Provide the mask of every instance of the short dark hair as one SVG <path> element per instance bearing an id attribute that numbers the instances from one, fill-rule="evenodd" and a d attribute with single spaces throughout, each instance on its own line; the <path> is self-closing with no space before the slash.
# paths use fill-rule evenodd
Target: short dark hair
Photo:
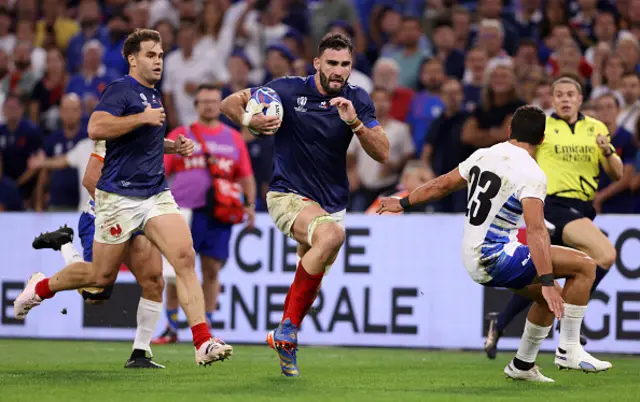
<path id="1" fill-rule="evenodd" d="M 161 42 L 161 37 L 159 32 L 151 29 L 135 29 L 126 39 L 124 43 L 123 50 L 123 55 L 125 59 L 128 63 L 128 55 L 134 55 L 140 52 L 141 48 L 141 43 L 145 41 Z"/>
<path id="2" fill-rule="evenodd" d="M 578 76 L 572 73 L 565 73 L 554 81 L 552 84 L 552 92 L 555 88 L 557 84 L 571 84 L 575 86 L 578 92 L 582 95 L 583 91 L 582 85 L 579 80 Z"/>
<path id="3" fill-rule="evenodd" d="M 406 15 L 402 17 L 402 22 L 415 22 L 419 25 L 423 24 L 421 18 L 415 15 Z"/>
<path id="4" fill-rule="evenodd" d="M 546 125 L 546 115 L 539 107 L 531 105 L 526 105 L 518 108 L 513 115 L 511 122 L 511 139 L 515 139 L 515 140 L 533 145 L 539 145 L 544 138 L 544 134 Z"/>
<path id="5" fill-rule="evenodd" d="M 391 97 L 391 91 L 386 88 L 382 87 L 375 87 L 370 93 L 370 95 L 371 99 L 374 95 L 374 94 L 379 93 L 377 92 L 383 93 L 389 97 Z"/>
<path id="6" fill-rule="evenodd" d="M 632 70 L 626 70 L 622 75 L 621 79 L 622 78 L 625 78 L 631 76 L 635 77 L 640 78 L 640 76 L 636 71 Z"/>
<path id="7" fill-rule="evenodd" d="M 198 93 L 205 90 L 214 90 L 221 91 L 221 89 L 218 85 L 211 83 L 201 83 L 203 84 L 199 84 L 195 91 L 195 95 L 196 97 Z"/>
<path id="8" fill-rule="evenodd" d="M 352 43 L 350 39 L 344 35 L 339 33 L 327 33 L 322 39 L 319 44 L 318 49 L 318 57 L 322 55 L 324 51 L 328 49 L 337 50 L 348 49 L 349 53 L 353 53 L 353 47 Z"/>

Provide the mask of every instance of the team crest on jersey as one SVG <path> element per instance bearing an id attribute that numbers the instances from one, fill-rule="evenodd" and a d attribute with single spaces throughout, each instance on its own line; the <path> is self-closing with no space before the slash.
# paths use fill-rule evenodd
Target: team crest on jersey
<path id="1" fill-rule="evenodd" d="M 146 107 L 149 103 L 146 96 L 144 95 L 146 94 L 141 93 L 139 94 L 141 99 L 142 99 L 142 104 Z"/>
<path id="2" fill-rule="evenodd" d="M 327 103 L 326 101 L 322 101 L 320 104 L 320 108 L 325 109 L 327 109 L 328 108 Z"/>
<path id="3" fill-rule="evenodd" d="M 305 107 L 305 106 L 307 102 L 307 97 L 303 96 L 297 98 L 297 102 L 298 106 L 294 107 L 294 110 L 300 112 L 306 112 L 307 110 Z"/>

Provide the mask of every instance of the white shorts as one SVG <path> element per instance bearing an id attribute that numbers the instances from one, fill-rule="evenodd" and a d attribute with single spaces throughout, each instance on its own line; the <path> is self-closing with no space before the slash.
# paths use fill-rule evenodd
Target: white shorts
<path id="1" fill-rule="evenodd" d="M 136 230 L 143 230 L 148 221 L 157 216 L 181 213 L 170 191 L 164 191 L 149 198 L 128 197 L 106 192 L 96 189 L 95 194 L 95 229 L 94 240 L 99 243 L 112 244 L 119 244 L 128 241 Z"/>
<path id="2" fill-rule="evenodd" d="M 310 205 L 321 206 L 316 202 L 300 195 L 293 193 L 284 193 L 271 191 L 266 194 L 267 205 L 270 216 L 277 228 L 283 233 L 289 237 L 293 238 L 292 230 L 293 224 L 299 213 L 306 207 Z M 344 221 L 346 210 L 331 213 L 330 215 L 336 223 L 344 229 L 345 226 Z M 311 233 L 309 232 L 308 241 L 311 245 Z"/>

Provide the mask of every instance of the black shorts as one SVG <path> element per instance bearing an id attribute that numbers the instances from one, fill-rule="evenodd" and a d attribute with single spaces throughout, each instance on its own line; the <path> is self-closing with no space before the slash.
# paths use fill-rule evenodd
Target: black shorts
<path id="1" fill-rule="evenodd" d="M 544 210 L 545 220 L 555 226 L 550 231 L 551 243 L 555 245 L 565 245 L 562 241 L 562 236 L 564 228 L 567 224 L 575 220 L 586 218 L 593 220 L 596 214 L 592 201 L 584 201 L 577 199 L 554 196 L 546 196 Z"/>

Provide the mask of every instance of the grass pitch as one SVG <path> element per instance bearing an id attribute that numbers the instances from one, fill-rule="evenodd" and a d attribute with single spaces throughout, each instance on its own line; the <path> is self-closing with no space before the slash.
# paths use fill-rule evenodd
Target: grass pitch
<path id="1" fill-rule="evenodd" d="M 610 359 L 615 366 L 611 371 L 597 375 L 555 370 L 552 355 L 544 354 L 537 360 L 543 372 L 557 381 L 553 384 L 537 384 L 517 382 L 505 379 L 501 372 L 513 353 L 503 351 L 494 362 L 487 360 L 482 352 L 452 352 L 409 350 L 303 347 L 298 353 L 302 378 L 287 378 L 280 375 L 276 353 L 265 346 L 235 346 L 233 360 L 203 368 L 195 365 L 193 347 L 187 344 L 154 347 L 155 360 L 168 367 L 164 370 L 127 370 L 122 367 L 130 352 L 130 343 L 80 342 L 0 339 L 0 401 L 5 402 L 63 402 L 80 401 L 84 402 L 209 401 L 306 401 L 540 401 L 640 401 L 640 358 L 628 356 L 597 356 Z"/>

